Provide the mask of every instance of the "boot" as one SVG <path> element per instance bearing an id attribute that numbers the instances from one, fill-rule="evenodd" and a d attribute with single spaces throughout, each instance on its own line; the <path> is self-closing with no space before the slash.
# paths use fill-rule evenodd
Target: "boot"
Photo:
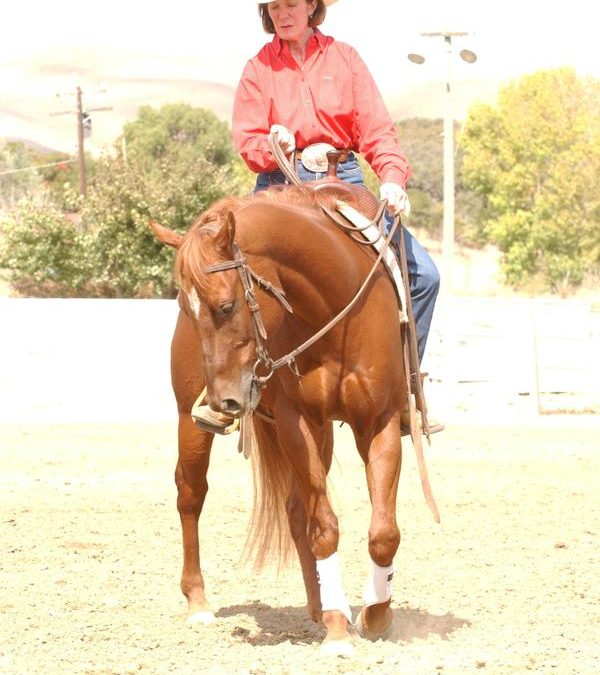
<path id="1" fill-rule="evenodd" d="M 401 414 L 401 436 L 410 435 L 410 413 L 408 405 Z M 445 429 L 445 425 L 438 420 L 427 415 L 428 426 L 430 434 L 437 433 Z M 414 396 L 417 389 L 417 373 L 411 373 L 410 381 L 411 385 L 411 396 Z M 423 434 L 422 414 L 417 408 L 416 412 L 417 424 Z M 420 378 L 421 390 L 423 392 L 423 388 L 424 380 L 428 373 L 419 373 Z M 425 399 L 423 393 L 423 405 L 426 407 Z"/>
<path id="2" fill-rule="evenodd" d="M 403 436 L 410 435 L 410 413 L 407 407 L 401 414 L 401 435 Z M 444 424 L 428 416 L 429 433 L 432 434 L 439 432 L 445 429 Z M 417 423 L 423 434 L 422 417 L 420 411 L 416 410 Z"/>

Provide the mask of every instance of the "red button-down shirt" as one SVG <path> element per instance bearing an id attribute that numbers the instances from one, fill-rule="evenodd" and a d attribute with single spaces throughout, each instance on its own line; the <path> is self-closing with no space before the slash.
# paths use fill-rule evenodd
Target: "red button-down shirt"
<path id="1" fill-rule="evenodd" d="M 326 142 L 337 148 L 353 149 L 366 159 L 382 182 L 396 182 L 405 187 L 412 171 L 399 145 L 394 125 L 371 74 L 355 49 L 315 30 L 307 45 L 305 63 L 300 67 L 291 54 L 288 45 L 276 37 L 246 64 L 235 95 L 232 131 L 236 147 L 250 169 L 255 172 L 270 171 L 277 168 L 268 144 L 268 134 L 272 124 L 282 124 L 295 134 L 296 146 L 300 149 L 317 142 Z"/>

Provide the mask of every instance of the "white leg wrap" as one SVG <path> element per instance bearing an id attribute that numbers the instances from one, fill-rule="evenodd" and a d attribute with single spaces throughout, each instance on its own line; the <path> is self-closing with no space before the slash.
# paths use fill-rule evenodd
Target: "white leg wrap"
<path id="1" fill-rule="evenodd" d="M 332 610 L 337 610 L 342 612 L 350 622 L 351 620 L 351 610 L 344 591 L 342 585 L 339 557 L 337 551 L 325 559 L 316 561 L 317 575 L 320 588 L 321 605 L 323 611 Z"/>
<path id="2" fill-rule="evenodd" d="M 364 605 L 368 607 L 372 605 L 387 601 L 391 598 L 393 572 L 393 564 L 385 567 L 381 567 L 371 560 L 371 570 L 364 589 L 363 597 Z"/>

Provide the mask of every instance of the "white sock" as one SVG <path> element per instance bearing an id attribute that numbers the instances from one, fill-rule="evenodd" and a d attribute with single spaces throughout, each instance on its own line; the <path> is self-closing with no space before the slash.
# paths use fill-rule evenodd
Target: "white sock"
<path id="1" fill-rule="evenodd" d="M 391 598 L 391 594 L 393 573 L 393 564 L 389 566 L 381 567 L 371 560 L 371 570 L 364 589 L 363 597 L 364 605 L 369 606 L 387 601 Z"/>
<path id="2" fill-rule="evenodd" d="M 349 604 L 342 586 L 339 556 L 337 552 L 325 559 L 316 561 L 317 573 L 320 589 L 321 604 L 323 611 L 332 610 L 337 610 L 342 612 L 350 622 L 351 620 L 351 613 Z"/>

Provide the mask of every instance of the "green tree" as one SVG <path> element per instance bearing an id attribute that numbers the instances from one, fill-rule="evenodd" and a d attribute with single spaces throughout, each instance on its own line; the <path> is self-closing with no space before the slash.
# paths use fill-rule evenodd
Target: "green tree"
<path id="1" fill-rule="evenodd" d="M 431 236 L 441 238 L 443 215 L 443 119 L 410 118 L 398 122 L 396 126 L 401 146 L 407 156 L 413 172 L 408 185 L 408 193 L 413 207 L 409 224 L 413 227 L 426 230 Z M 459 241 L 473 245 L 481 242 L 471 224 L 477 217 L 481 206 L 480 199 L 462 184 L 462 171 L 463 151 L 461 145 L 458 141 L 455 148 L 454 168 L 455 174 L 455 229 L 456 237 Z M 455 126 L 455 138 L 460 139 L 460 128 L 457 122 Z"/>
<path id="2" fill-rule="evenodd" d="M 71 217 L 58 216 L 51 210 L 43 214 L 30 207 L 24 208 L 17 218 L 4 224 L 4 245 L 0 254 L 0 265 L 12 270 L 13 278 L 22 290 L 32 294 L 82 295 L 108 297 L 173 296 L 175 292 L 172 276 L 173 252 L 160 244 L 153 236 L 148 226 L 151 218 L 182 232 L 214 201 L 226 195 L 248 192 L 248 177 L 234 153 L 228 127 L 211 112 L 181 104 L 168 106 L 158 111 L 147 108 L 141 110 L 139 119 L 126 125 L 124 131 L 126 154 L 122 153 L 123 143 L 116 143 L 115 152 L 96 161 L 89 177 L 86 199 L 79 198 L 75 185 L 66 184 L 55 195 L 55 202 L 71 213 Z M 44 250 L 48 239 L 57 242 L 56 255 L 48 261 L 49 252 Z M 31 275 L 36 259 L 39 263 L 37 275 Z M 82 274 L 77 277 L 72 268 L 82 269 Z M 32 281 L 24 288 L 27 273 Z M 37 233 L 32 238 L 28 228 Z"/>
<path id="3" fill-rule="evenodd" d="M 166 105 L 157 110 L 147 106 L 141 107 L 138 112 L 138 118 L 124 126 L 123 134 L 127 157 L 136 159 L 145 165 L 146 170 L 151 171 L 157 161 L 176 154 L 181 148 L 203 157 L 209 162 L 218 166 L 225 166 L 233 160 L 234 154 L 230 133 L 227 123 L 221 120 L 209 109 L 195 108 L 187 104 L 179 103 Z"/>
<path id="4" fill-rule="evenodd" d="M 479 106 L 471 110 L 461 140 L 464 151 L 463 177 L 466 185 L 483 198 L 484 209 L 476 230 L 482 239 L 496 243 L 503 253 L 503 268 L 508 282 L 516 286 L 538 279 L 549 289 L 563 294 L 580 283 L 586 273 L 597 271 L 600 260 L 600 198 L 597 186 L 600 178 L 600 81 L 578 78 L 571 68 L 539 71 L 501 89 L 497 106 Z"/>

